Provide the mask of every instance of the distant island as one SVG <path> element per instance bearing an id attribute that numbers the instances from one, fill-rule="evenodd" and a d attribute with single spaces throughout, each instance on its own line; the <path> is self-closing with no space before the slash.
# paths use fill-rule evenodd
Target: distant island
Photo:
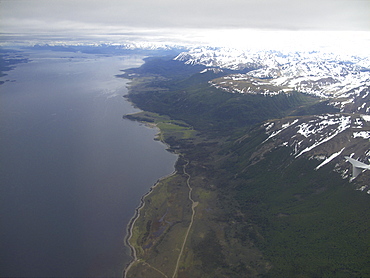
<path id="1" fill-rule="evenodd" d="M 0 48 L 0 77 L 3 77 L 7 75 L 6 72 L 11 70 L 14 69 L 15 65 L 19 64 L 20 63 L 25 63 L 29 62 L 29 58 L 22 56 L 24 55 L 20 51 Z M 0 85 L 5 83 L 5 82 L 9 80 L 4 81 L 0 80 Z"/>
<path id="2" fill-rule="evenodd" d="M 362 172 L 354 180 L 351 176 L 351 166 L 343 156 L 349 156 L 367 162 L 370 156 L 369 89 L 369 69 L 363 60 L 351 61 L 337 59 L 317 53 L 290 53 L 268 52 L 256 54 L 241 52 L 238 58 L 225 55 L 225 49 L 205 49 L 184 52 L 177 56 L 147 58 L 140 68 L 127 70 L 120 76 L 131 80 L 128 98 L 143 111 L 125 118 L 155 125 L 161 130 L 157 137 L 179 156 L 174 174 L 159 181 L 143 199 L 137 215 L 132 220 L 127 241 L 132 249 L 133 260 L 126 270 L 125 277 L 370 277 L 370 249 L 369 171 Z"/>

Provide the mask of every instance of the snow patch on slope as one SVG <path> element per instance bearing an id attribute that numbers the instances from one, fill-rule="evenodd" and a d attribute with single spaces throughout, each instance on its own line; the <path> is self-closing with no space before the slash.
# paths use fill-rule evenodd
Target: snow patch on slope
<path id="1" fill-rule="evenodd" d="M 353 138 L 357 138 L 370 139 L 370 131 L 362 131 L 358 132 L 353 132 Z"/>
<path id="2" fill-rule="evenodd" d="M 327 133 L 316 141 L 312 145 L 307 147 L 294 157 L 298 157 L 300 156 L 304 153 L 309 151 L 318 146 L 326 142 L 327 142 L 336 136 L 340 133 L 349 128 L 351 123 L 351 117 L 341 116 L 341 117 L 332 119 L 324 120 L 315 125 L 318 128 L 312 128 L 311 131 L 312 134 L 319 133 L 324 129 L 325 129 L 330 125 L 338 125 L 337 128 Z"/>
<path id="3" fill-rule="evenodd" d="M 326 159 L 319 165 L 315 168 L 317 170 L 334 159 L 335 158 L 340 155 L 345 148 L 346 147 L 342 148 L 339 152 L 334 153 Z"/>
<path id="4" fill-rule="evenodd" d="M 269 136 L 263 143 L 267 141 L 273 137 L 277 135 L 284 130 L 298 122 L 298 119 L 295 120 L 291 123 L 287 123 L 282 125 L 282 128 L 276 131 L 272 132 Z M 266 130 L 268 130 L 267 127 Z"/>

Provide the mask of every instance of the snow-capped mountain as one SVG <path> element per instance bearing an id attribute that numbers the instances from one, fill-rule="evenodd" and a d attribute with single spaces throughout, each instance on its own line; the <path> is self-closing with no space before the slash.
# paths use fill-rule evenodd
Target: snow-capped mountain
<path id="1" fill-rule="evenodd" d="M 337 75 L 342 75 L 351 72 L 356 72 L 360 70 L 370 70 L 370 58 L 348 55 L 321 52 L 317 51 L 303 52 L 288 52 L 284 53 L 280 51 L 268 50 L 270 51 L 259 51 L 214 47 L 197 47 L 181 53 L 174 59 L 190 64 L 200 64 L 209 67 L 216 67 L 235 70 L 242 69 L 252 65 L 263 70 L 255 73 L 256 77 L 266 77 L 270 78 L 277 77 L 278 73 L 274 73 L 275 69 L 282 73 L 296 75 L 301 72 L 311 72 L 310 75 L 329 73 Z"/>
<path id="2" fill-rule="evenodd" d="M 251 161 L 255 163 L 263 159 L 265 154 L 277 148 L 289 148 L 292 156 L 296 159 L 300 157 L 304 157 L 317 160 L 317 166 L 313 170 L 317 170 L 329 163 L 333 163 L 335 171 L 341 174 L 343 179 L 352 180 L 352 173 L 351 166 L 343 157 L 348 156 L 367 164 L 370 163 L 370 115 L 348 114 L 341 113 L 339 114 L 331 114 L 296 117 L 292 117 L 276 120 L 272 120 L 262 124 L 260 128 L 266 133 L 267 137 L 257 149 L 251 157 Z M 370 170 L 356 178 L 356 189 L 365 191 L 370 195 L 370 183 L 369 185 Z"/>
<path id="3" fill-rule="evenodd" d="M 351 166 L 343 157 L 348 156 L 368 164 L 370 160 L 370 57 L 347 56 L 318 52 L 293 52 L 285 53 L 274 51 L 259 51 L 255 52 L 216 48 L 199 48 L 179 54 L 175 59 L 188 64 L 202 64 L 213 70 L 217 68 L 239 71 L 210 81 L 210 85 L 231 93 L 252 94 L 259 94 L 267 96 L 273 96 L 279 94 L 287 94 L 296 91 L 321 98 L 338 109 L 339 113 L 294 117 L 268 121 L 260 126 L 268 136 L 252 156 L 251 161 L 255 163 L 264 158 L 265 154 L 277 148 L 290 148 L 292 157 L 296 159 L 303 157 L 317 160 L 316 171 L 327 164 L 332 164 L 334 170 L 341 174 L 343 178 L 351 179 Z M 369 170 L 368 172 L 356 178 L 356 189 L 366 192 L 370 195 Z"/>
<path id="4" fill-rule="evenodd" d="M 232 93 L 238 93 L 261 94 L 271 96 L 282 93 L 296 91 L 332 100 L 331 104 L 344 112 L 370 113 L 369 101 L 370 85 L 370 57 L 347 56 L 314 51 L 310 52 L 293 52 L 283 53 L 279 51 L 246 51 L 222 48 L 196 48 L 178 55 L 175 59 L 188 64 L 200 64 L 209 67 L 242 71 L 246 72 L 232 74 L 210 81 L 211 85 Z"/>
<path id="5" fill-rule="evenodd" d="M 204 65 L 208 67 L 216 67 L 226 69 L 237 70 L 241 70 L 247 68 L 256 68 L 260 67 L 260 62 L 258 58 L 259 57 L 255 57 L 249 52 L 237 49 L 222 48 L 200 47 L 197 48 L 193 48 L 188 51 L 180 53 L 174 60 L 182 61 L 186 64 L 195 65 Z"/>
<path id="6" fill-rule="evenodd" d="M 126 41 L 118 42 L 100 41 L 102 42 L 96 41 L 82 40 L 78 41 L 60 40 L 57 41 L 53 40 L 47 41 L 49 40 L 35 41 L 31 40 L 29 41 L 6 41 L 0 42 L 0 47 L 32 47 L 39 48 L 54 47 L 77 48 L 85 47 L 100 48 L 110 48 L 120 50 L 171 50 L 175 49 L 177 50 L 184 51 L 189 50 L 192 46 L 188 46 L 180 44 L 168 42 L 159 42 L 137 41 Z"/>

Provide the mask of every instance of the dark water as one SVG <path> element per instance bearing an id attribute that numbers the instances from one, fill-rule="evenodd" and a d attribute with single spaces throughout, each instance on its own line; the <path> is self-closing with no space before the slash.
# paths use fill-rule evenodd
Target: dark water
<path id="1" fill-rule="evenodd" d="M 123 246 L 127 225 L 142 196 L 157 179 L 172 172 L 176 156 L 167 152 L 164 145 L 153 140 L 156 130 L 150 129 L 137 123 L 122 119 L 122 115 L 137 111 L 121 96 L 126 94 L 126 80 L 115 78 L 120 69 L 138 66 L 142 63 L 140 57 L 114 57 L 58 52 L 29 52 L 31 62 L 19 65 L 0 80 L 11 80 L 0 86 L 0 180 L 1 184 L 0 195 L 1 215 L 0 276 L 120 276 L 122 269 L 129 259 L 129 250 Z"/>

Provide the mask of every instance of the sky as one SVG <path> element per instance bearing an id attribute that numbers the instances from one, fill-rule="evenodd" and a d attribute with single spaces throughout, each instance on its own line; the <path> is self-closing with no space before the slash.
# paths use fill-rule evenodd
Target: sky
<path id="1" fill-rule="evenodd" d="M 121 42 L 127 40 L 140 41 L 191 43 L 205 43 L 232 46 L 237 45 L 256 47 L 268 44 L 275 45 L 312 44 L 314 39 L 319 44 L 332 44 L 352 42 L 352 47 L 364 44 L 370 47 L 370 0 L 207 0 L 0 0 L 0 29 L 2 41 L 17 38 L 36 38 L 45 40 L 50 39 L 58 41 L 68 40 L 75 41 L 81 40 Z"/>

